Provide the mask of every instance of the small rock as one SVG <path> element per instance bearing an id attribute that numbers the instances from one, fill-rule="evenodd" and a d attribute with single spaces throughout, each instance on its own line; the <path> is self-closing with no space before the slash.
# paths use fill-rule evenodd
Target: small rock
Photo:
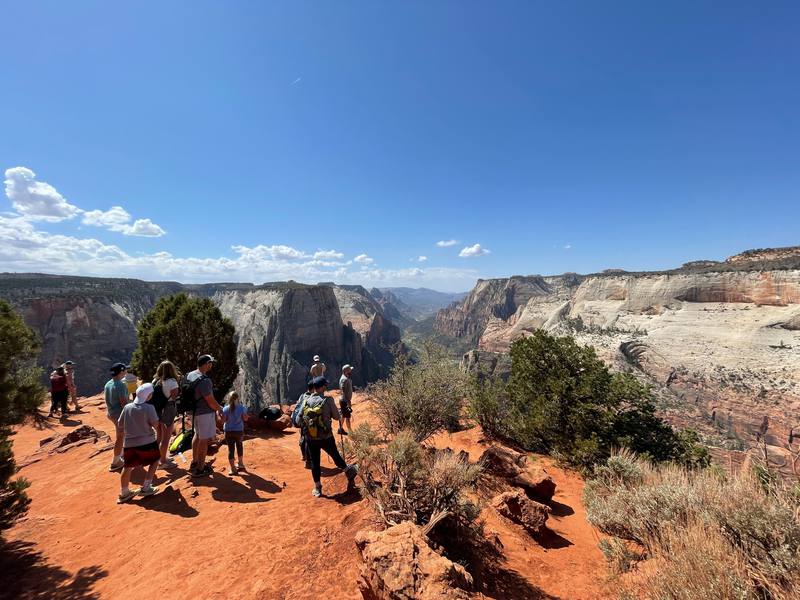
<path id="1" fill-rule="evenodd" d="M 546 528 L 546 522 L 552 509 L 528 498 L 522 489 L 514 492 L 505 492 L 494 498 L 491 503 L 499 514 L 521 525 L 532 535 L 538 535 L 544 532 Z"/>
<path id="2" fill-rule="evenodd" d="M 536 466 L 528 466 L 525 454 L 500 446 L 491 446 L 481 456 L 480 461 L 484 466 L 484 473 L 507 479 L 510 484 L 524 489 L 528 495 L 548 503 L 556 491 L 556 484 L 543 468 Z"/>

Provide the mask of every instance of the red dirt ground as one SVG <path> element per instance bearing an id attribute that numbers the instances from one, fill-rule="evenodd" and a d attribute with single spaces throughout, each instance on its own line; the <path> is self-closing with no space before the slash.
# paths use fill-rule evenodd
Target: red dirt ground
<path id="1" fill-rule="evenodd" d="M 109 473 L 110 451 L 89 457 L 103 443 L 85 445 L 46 457 L 23 468 L 20 474 L 32 482 L 28 492 L 33 501 L 28 514 L 4 534 L 6 547 L 0 546 L 0 598 L 31 599 L 168 598 L 360 599 L 357 583 L 359 556 L 353 540 L 357 530 L 376 526 L 369 506 L 356 493 L 346 492 L 346 480 L 327 457 L 323 459 L 324 499 L 311 498 L 312 478 L 301 462 L 295 429 L 284 432 L 245 437 L 246 474 L 229 478 L 225 451 L 213 456 L 214 475 L 201 481 L 191 481 L 183 468 L 158 472 L 159 494 L 123 505 L 115 504 L 120 475 Z M 598 537 L 586 520 L 581 498 L 583 483 L 579 476 L 556 467 L 546 458 L 536 457 L 558 484 L 549 526 L 553 533 L 542 546 L 488 508 L 483 511 L 487 532 L 497 532 L 504 548 L 504 580 L 491 597 L 476 593 L 475 598 L 552 598 L 589 599 L 610 597 L 607 569 L 597 545 Z M 16 460 L 21 464 L 38 449 L 40 439 L 86 424 L 110 431 L 101 396 L 83 400 L 82 412 L 60 424 L 53 420 L 44 429 L 29 425 L 19 428 L 13 437 Z M 435 445 L 467 450 L 475 461 L 485 448 L 479 428 L 436 437 Z M 354 424 L 368 415 L 370 402 L 356 394 Z M 136 471 L 133 482 L 141 484 L 143 471 Z"/>

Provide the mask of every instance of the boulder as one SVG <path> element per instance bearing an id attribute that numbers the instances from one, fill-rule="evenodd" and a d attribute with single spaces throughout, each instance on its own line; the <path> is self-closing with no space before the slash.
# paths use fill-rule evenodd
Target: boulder
<path id="1" fill-rule="evenodd" d="M 491 503 L 493 507 L 501 515 L 521 525 L 532 535 L 539 535 L 545 531 L 548 517 L 552 509 L 528 498 L 524 491 L 518 490 L 514 492 L 505 492 L 495 497 Z"/>
<path id="2" fill-rule="evenodd" d="M 359 531 L 356 536 L 356 544 L 363 560 L 358 585 L 365 600 L 466 600 L 471 597 L 467 590 L 472 587 L 472 577 L 463 567 L 436 553 L 429 545 L 426 537 L 417 526 L 409 522 L 404 522 L 381 532 Z"/>
<path id="3" fill-rule="evenodd" d="M 277 419 L 271 420 L 267 420 L 256 417 L 252 417 L 247 420 L 246 427 L 253 430 L 260 431 L 281 431 L 291 426 L 291 420 L 289 416 L 284 414 Z"/>
<path id="4" fill-rule="evenodd" d="M 527 461 L 527 455 L 505 447 L 495 445 L 488 448 L 481 457 L 480 461 L 484 466 L 484 473 L 505 479 L 514 486 L 523 488 L 529 495 L 545 502 L 549 502 L 555 493 L 556 484 L 543 468 L 536 466 L 528 466 Z"/>

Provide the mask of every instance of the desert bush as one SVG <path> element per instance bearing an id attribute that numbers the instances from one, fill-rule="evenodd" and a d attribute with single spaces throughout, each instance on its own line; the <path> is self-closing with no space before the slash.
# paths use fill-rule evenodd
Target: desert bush
<path id="1" fill-rule="evenodd" d="M 440 523 L 447 522 L 457 529 L 470 528 L 475 524 L 479 511 L 466 495 L 475 487 L 481 468 L 450 452 L 437 451 L 423 447 L 410 431 L 402 431 L 386 444 L 368 424 L 362 424 L 352 432 L 349 441 L 360 467 L 361 492 L 372 504 L 381 520 L 389 527 L 408 520 L 422 527 L 427 535 Z"/>
<path id="2" fill-rule="evenodd" d="M 729 477 L 712 470 L 690 470 L 674 465 L 657 466 L 628 452 L 613 455 L 603 466 L 596 467 L 594 477 L 586 483 L 584 496 L 589 522 L 616 540 L 638 543 L 654 560 L 657 567 L 648 578 L 648 588 L 654 593 L 646 597 L 676 599 L 705 597 L 783 599 L 800 593 L 800 505 L 791 487 L 775 484 L 766 489 L 749 470 Z M 618 542 L 605 542 L 608 547 Z"/>
<path id="3" fill-rule="evenodd" d="M 507 439 L 528 449 L 551 454 L 574 466 L 588 468 L 609 456 L 612 448 L 625 447 L 658 461 L 671 460 L 702 467 L 710 463 L 707 451 L 698 444 L 697 436 L 690 432 L 678 434 L 657 415 L 650 391 L 630 374 L 611 373 L 592 348 L 578 345 L 571 337 L 554 337 L 539 329 L 532 336 L 516 340 L 511 346 L 512 367 L 511 378 L 507 384 L 485 377 L 473 379 L 469 395 L 471 413 L 490 435 Z"/>
<path id="4" fill-rule="evenodd" d="M 406 355 L 398 354 L 395 358 L 395 364 L 388 378 L 371 386 L 370 392 L 374 400 L 374 412 L 386 434 L 395 435 L 402 431 L 409 431 L 416 442 L 422 442 L 441 430 L 453 430 L 458 427 L 463 407 L 466 388 L 466 376 L 460 372 L 457 366 L 440 347 L 429 343 L 424 346 L 417 362 L 412 363 Z"/>
<path id="5" fill-rule="evenodd" d="M 152 310 L 144 316 L 137 327 L 138 344 L 132 359 L 132 370 L 144 381 L 151 380 L 159 363 L 170 359 L 184 374 L 194 370 L 198 356 L 205 353 L 213 355 L 218 361 L 211 374 L 216 395 L 221 398 L 231 387 L 238 373 L 234 326 L 208 298 L 193 298 L 182 293 L 160 299 Z"/>
<path id="6" fill-rule="evenodd" d="M 0 300 L 0 531 L 11 526 L 16 519 L 26 511 L 30 501 L 24 490 L 30 485 L 24 478 L 11 479 L 17 471 L 13 456 L 10 425 L 21 423 L 27 416 L 35 414 L 46 393 L 39 381 L 42 371 L 34 366 L 40 345 L 35 332 L 29 328 L 7 302 Z"/>

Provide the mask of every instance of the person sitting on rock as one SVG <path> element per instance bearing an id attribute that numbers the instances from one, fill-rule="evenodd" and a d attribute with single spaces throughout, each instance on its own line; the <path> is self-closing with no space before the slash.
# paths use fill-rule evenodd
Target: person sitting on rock
<path id="1" fill-rule="evenodd" d="M 69 395 L 68 385 L 64 367 L 59 365 L 50 375 L 51 393 L 51 405 L 48 417 L 53 417 L 56 410 L 60 410 L 62 420 L 67 414 L 67 403 Z"/>
<path id="2" fill-rule="evenodd" d="M 243 448 L 244 422 L 246 418 L 247 412 L 246 408 L 239 403 L 239 396 L 237 392 L 232 391 L 227 394 L 225 406 L 222 412 L 222 418 L 224 425 L 225 441 L 228 447 L 228 458 L 230 467 L 227 475 L 233 476 L 238 474 L 238 470 L 246 470 L 243 460 Z M 234 449 L 238 457 L 238 466 L 234 464 Z"/>
<path id="3" fill-rule="evenodd" d="M 74 370 L 75 363 L 68 359 L 63 365 L 65 372 L 70 401 L 74 405 L 75 413 L 79 412 L 79 408 L 77 396 L 77 392 L 75 380 L 75 368 Z"/>
<path id="4" fill-rule="evenodd" d="M 127 366 L 122 363 L 115 363 L 110 370 L 112 377 L 105 385 L 104 389 L 104 393 L 108 419 L 114 424 L 115 430 L 115 435 L 114 452 L 109 471 L 116 471 L 123 469 L 123 453 L 124 433 L 119 423 L 119 418 L 124 406 L 128 403 L 128 393 L 127 388 L 123 380 L 127 373 Z"/>
<path id="5" fill-rule="evenodd" d="M 152 484 L 161 454 L 156 438 L 156 432 L 154 428 L 158 426 L 159 419 L 155 409 L 148 401 L 153 394 L 154 388 L 151 383 L 145 383 L 137 388 L 134 402 L 124 405 L 118 421 L 124 435 L 124 450 L 123 454 L 124 464 L 121 476 L 121 487 L 117 503 L 129 502 L 137 493 L 143 496 L 149 496 L 155 494 L 158 490 Z M 144 483 L 140 489 L 135 492 L 129 489 L 130 480 L 133 469 L 140 466 L 148 468 Z"/>
<path id="6" fill-rule="evenodd" d="M 357 465 L 348 465 L 337 449 L 331 424 L 334 419 L 339 420 L 341 428 L 340 416 L 333 398 L 325 395 L 328 382 L 324 377 L 318 377 L 313 380 L 314 394 L 305 400 L 301 415 L 303 426 L 307 434 L 307 449 L 311 459 L 311 467 L 314 486 L 311 493 L 315 497 L 322 497 L 321 470 L 321 451 L 324 450 L 332 459 L 337 467 L 344 470 L 350 485 L 357 474 Z"/>
<path id="7" fill-rule="evenodd" d="M 351 377 L 353 369 L 351 365 L 347 364 L 342 367 L 342 374 L 339 383 L 342 394 L 339 407 L 341 415 L 343 419 L 348 431 L 352 432 L 351 424 L 353 387 Z M 340 425 L 338 434 L 346 434 Z"/>
<path id="8" fill-rule="evenodd" d="M 312 379 L 324 376 L 326 369 L 326 365 L 321 360 L 319 355 L 314 355 L 313 360 L 314 362 L 310 369 L 310 375 Z"/>

